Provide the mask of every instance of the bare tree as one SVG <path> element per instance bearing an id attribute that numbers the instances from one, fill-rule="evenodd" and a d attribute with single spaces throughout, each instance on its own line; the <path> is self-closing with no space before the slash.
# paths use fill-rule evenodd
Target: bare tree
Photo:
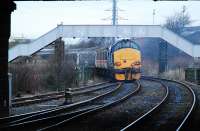
<path id="1" fill-rule="evenodd" d="M 90 39 L 90 42 L 93 43 L 98 46 L 108 46 L 112 44 L 113 40 L 113 38 L 111 37 L 94 37 Z"/>
<path id="2" fill-rule="evenodd" d="M 166 22 L 164 25 L 166 27 L 176 33 L 181 34 L 183 30 L 184 27 L 190 24 L 192 23 L 190 22 L 192 22 L 189 14 L 188 13 L 187 11 L 186 13 L 186 8 L 184 5 L 183 8 L 181 12 L 176 12 L 174 15 L 167 17 Z"/>
<path id="3" fill-rule="evenodd" d="M 13 89 L 13 95 L 15 96 L 19 96 L 22 94 L 37 93 L 44 90 L 43 84 L 44 86 L 44 80 L 45 74 L 48 70 L 47 69 L 47 64 L 44 62 L 40 63 L 28 62 L 29 63 L 25 62 L 15 63 L 14 62 L 9 64 L 9 72 L 12 73 L 13 77 L 13 81 L 12 82 L 14 88 Z"/>

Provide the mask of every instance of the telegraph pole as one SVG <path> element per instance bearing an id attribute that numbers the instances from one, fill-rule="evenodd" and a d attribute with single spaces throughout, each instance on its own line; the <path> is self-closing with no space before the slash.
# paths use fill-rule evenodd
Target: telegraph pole
<path id="1" fill-rule="evenodd" d="M 119 20 L 115 17 L 117 17 L 117 1 L 115 0 L 113 0 L 113 4 L 112 15 L 112 25 L 114 26 L 118 24 L 117 20 Z M 115 37 L 112 38 L 112 42 L 114 45 L 115 41 Z"/>
<path id="2" fill-rule="evenodd" d="M 107 18 L 102 19 L 105 20 L 109 19 L 110 20 L 111 18 L 111 22 L 112 26 L 114 26 L 118 25 L 118 21 L 119 19 L 122 20 L 128 20 L 126 19 L 121 18 L 118 16 L 118 12 L 119 10 L 117 6 L 117 0 L 112 0 L 112 10 L 104 10 L 107 11 L 112 11 L 112 16 Z M 113 37 L 112 39 L 113 45 L 115 42 L 115 37 Z"/>
<path id="3" fill-rule="evenodd" d="M 155 9 L 153 9 L 153 26 L 155 22 Z"/>
<path id="4" fill-rule="evenodd" d="M 118 21 L 117 23 L 117 1 L 115 0 L 113 0 L 113 4 L 112 15 L 112 24 L 113 26 L 117 25 Z"/>

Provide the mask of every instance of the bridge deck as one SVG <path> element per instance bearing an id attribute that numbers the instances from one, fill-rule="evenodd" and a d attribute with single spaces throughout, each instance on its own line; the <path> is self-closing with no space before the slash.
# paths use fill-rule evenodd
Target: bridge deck
<path id="1" fill-rule="evenodd" d="M 53 42 L 57 39 L 61 37 L 66 37 L 70 38 L 74 37 L 78 38 L 97 37 L 120 37 L 124 38 L 137 37 L 159 37 L 163 39 L 172 45 L 183 51 L 189 55 L 195 57 L 200 57 L 200 45 L 195 45 L 182 37 L 167 29 L 166 28 L 159 25 L 118 25 L 114 26 L 110 25 L 58 25 L 58 26 L 40 37 L 34 41 L 28 44 L 24 44 L 18 45 L 10 49 L 9 50 L 9 60 L 7 61 L 11 61 L 19 56 L 27 56 L 32 54 L 43 48 Z"/>

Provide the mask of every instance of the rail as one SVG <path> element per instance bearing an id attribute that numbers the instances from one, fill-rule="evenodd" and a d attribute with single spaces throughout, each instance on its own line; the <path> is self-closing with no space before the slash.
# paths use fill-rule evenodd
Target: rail
<path id="1" fill-rule="evenodd" d="M 50 126 L 48 126 L 39 130 L 40 131 L 53 130 L 58 127 L 71 121 L 79 119 L 84 117 L 87 116 L 94 114 L 98 112 L 106 109 L 120 103 L 124 101 L 135 94 L 136 93 L 140 90 L 141 86 L 139 82 L 137 82 L 137 88 L 133 91 L 130 93 L 129 93 L 121 98 L 117 100 L 104 105 L 104 106 L 99 107 L 88 111 L 75 116 L 60 122 Z"/>
<path id="2" fill-rule="evenodd" d="M 188 121 L 189 121 L 189 117 L 191 116 L 192 112 L 195 108 L 196 102 L 196 96 L 192 88 L 189 86 L 181 82 L 173 80 L 166 79 L 153 77 L 147 77 L 143 76 L 142 79 L 152 79 L 161 81 L 165 81 L 172 82 L 182 85 L 183 87 L 187 87 L 185 88 L 189 90 L 188 91 L 192 94 L 192 101 L 189 109 L 187 113 L 181 121 L 180 119 L 180 123 L 178 123 L 176 127 L 176 131 L 181 131 L 179 130 L 183 129 L 184 126 L 186 126 Z M 155 110 L 156 108 L 154 108 L 152 109 L 146 113 L 130 124 L 121 130 L 122 131 L 128 130 L 128 129 L 136 127 L 137 124 L 141 124 L 143 119 L 144 122 L 145 118 L 147 121 L 147 116 L 152 116 L 153 110 Z M 160 108 L 158 107 L 162 108 L 159 106 L 157 106 L 157 110 L 158 109 Z"/>
<path id="3" fill-rule="evenodd" d="M 166 100 L 169 94 L 169 91 L 168 86 L 165 85 L 160 81 L 154 79 L 148 78 L 142 78 L 144 79 L 153 81 L 157 81 L 157 82 L 161 83 L 161 85 L 165 88 L 166 92 L 165 95 L 161 101 L 155 106 L 147 112 L 133 122 L 128 125 L 120 130 L 121 131 L 129 130 L 131 127 L 135 125 L 135 124 L 143 119 L 144 119 L 153 112 L 157 109 L 159 109 L 157 108 L 161 106 L 160 105 L 164 103 Z"/>

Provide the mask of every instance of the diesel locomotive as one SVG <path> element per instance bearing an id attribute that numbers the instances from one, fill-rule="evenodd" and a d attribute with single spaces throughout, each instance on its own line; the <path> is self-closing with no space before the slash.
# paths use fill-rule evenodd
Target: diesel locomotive
<path id="1" fill-rule="evenodd" d="M 141 74 L 141 54 L 140 49 L 138 45 L 135 41 L 128 39 L 123 39 L 110 46 L 109 48 L 102 48 L 98 50 L 97 51 L 96 57 L 95 60 L 95 64 L 96 68 L 106 70 L 110 76 L 111 77 L 115 80 L 120 81 L 127 81 L 136 80 L 140 78 Z"/>

